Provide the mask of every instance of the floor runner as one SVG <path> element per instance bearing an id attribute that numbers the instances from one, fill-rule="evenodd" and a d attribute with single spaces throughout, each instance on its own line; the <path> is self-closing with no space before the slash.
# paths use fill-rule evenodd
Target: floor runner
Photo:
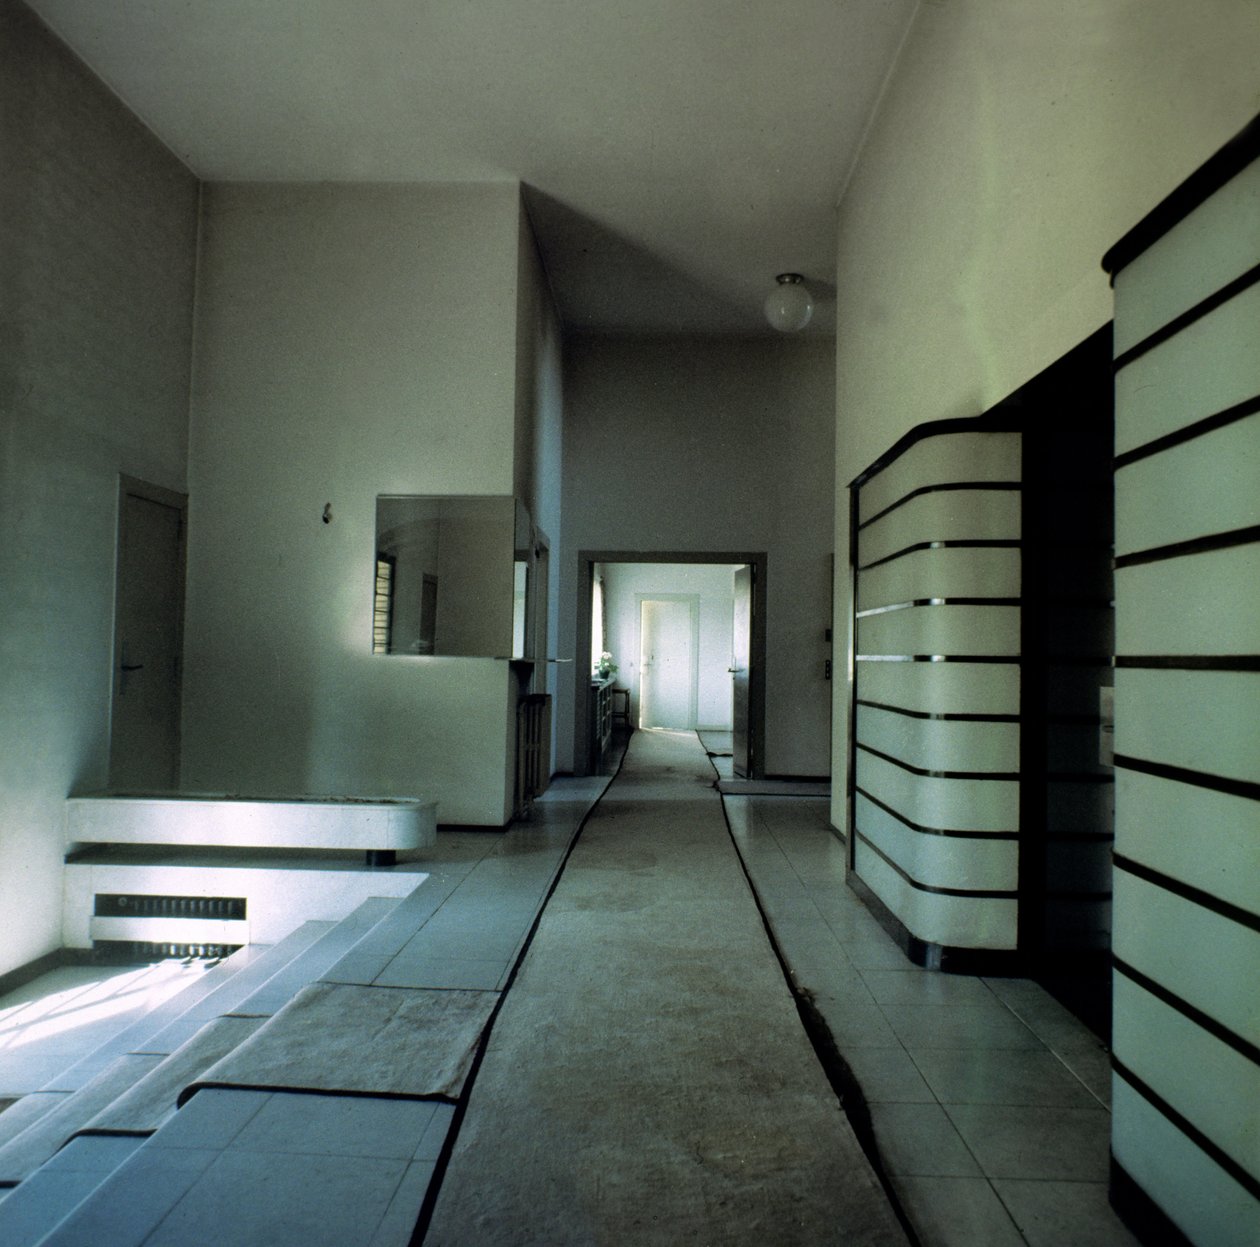
<path id="1" fill-rule="evenodd" d="M 709 762 L 694 733 L 635 732 L 623 769 L 582 832 L 492 1032 L 426 1237 L 426 1244 L 774 1244 L 905 1244 L 905 1239 L 810 1047 L 728 835 Z"/>

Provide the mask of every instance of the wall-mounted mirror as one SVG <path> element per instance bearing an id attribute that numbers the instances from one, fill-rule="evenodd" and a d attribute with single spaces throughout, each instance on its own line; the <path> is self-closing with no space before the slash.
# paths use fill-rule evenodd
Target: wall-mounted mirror
<path id="1" fill-rule="evenodd" d="M 495 496 L 417 496 L 383 495 L 377 497 L 372 651 L 377 654 L 520 657 L 526 653 L 528 575 L 531 524 L 528 514 L 515 498 Z"/>

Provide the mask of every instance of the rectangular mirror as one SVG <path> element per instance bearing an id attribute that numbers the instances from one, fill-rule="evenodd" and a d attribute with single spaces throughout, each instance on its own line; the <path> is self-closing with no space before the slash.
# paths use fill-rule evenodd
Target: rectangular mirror
<path id="1" fill-rule="evenodd" d="M 525 654 L 530 520 L 522 505 L 509 496 L 418 496 L 382 495 L 377 497 L 372 652 L 377 654 L 518 657 Z"/>

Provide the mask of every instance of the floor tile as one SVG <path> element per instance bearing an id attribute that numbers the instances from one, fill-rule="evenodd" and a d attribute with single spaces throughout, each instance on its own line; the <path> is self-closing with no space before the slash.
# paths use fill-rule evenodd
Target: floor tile
<path id="1" fill-rule="evenodd" d="M 1107 1183 L 1028 1181 L 996 1178 L 993 1185 L 1030 1247 L 1062 1247 L 1065 1243 L 1077 1247 L 1138 1247 L 1138 1241 L 1121 1222 L 1108 1203 Z"/>
<path id="2" fill-rule="evenodd" d="M 277 1093 L 257 1112 L 231 1143 L 233 1151 L 282 1152 L 329 1156 L 351 1156 L 411 1159 L 434 1115 L 433 1102 L 373 1097 Z"/>
<path id="3" fill-rule="evenodd" d="M 966 1177 L 982 1177 L 979 1166 L 944 1110 L 937 1104 L 903 1103 L 875 1103 L 870 1106 L 878 1150 L 889 1175 Z"/>
<path id="4" fill-rule="evenodd" d="M 935 1097 L 913 1061 L 901 1046 L 883 1048 L 869 1048 L 849 1047 L 843 1053 L 843 1058 L 857 1081 L 867 1103 L 892 1102 L 935 1103 Z"/>
<path id="5" fill-rule="evenodd" d="M 995 1001 L 989 1005 L 896 1004 L 880 1006 L 891 1027 L 905 1046 L 913 1052 L 916 1048 L 1023 1048 L 1040 1049 L 1044 1046 L 1031 1031 Z"/>
<path id="6" fill-rule="evenodd" d="M 860 969 L 879 969 L 902 970 L 911 968 L 911 963 L 891 939 L 881 933 L 847 939 L 840 934 L 841 941 L 853 965 Z"/>
<path id="7" fill-rule="evenodd" d="M 409 961 L 398 957 L 375 980 L 375 986 L 442 989 L 495 990 L 502 980 L 507 966 L 506 960 L 469 960 L 417 958 Z"/>
<path id="8" fill-rule="evenodd" d="M 131 1136 L 80 1136 L 72 1139 L 41 1167 L 40 1172 L 72 1172 L 109 1173 L 116 1169 L 134 1153 L 145 1141 L 143 1137 Z"/>
<path id="9" fill-rule="evenodd" d="M 416 1161 L 409 1165 L 370 1241 L 370 1247 L 408 1247 L 435 1168 L 433 1161 Z"/>
<path id="10" fill-rule="evenodd" d="M 913 1054 L 914 1061 L 939 1101 L 950 1104 L 984 1104 L 1097 1108 L 1096 1100 L 1053 1054 L 1044 1050 L 1008 1049 L 918 1049 Z"/>
<path id="11" fill-rule="evenodd" d="M 230 1151 L 222 1154 L 183 1196 L 146 1243 L 146 1247 L 188 1247 L 189 1243 L 206 1241 L 206 1227 L 213 1227 L 212 1242 L 218 1247 L 349 1247 L 369 1243 L 397 1190 L 407 1167 L 405 1162 L 375 1158 L 318 1156 Z"/>
<path id="12" fill-rule="evenodd" d="M 821 992 L 814 995 L 814 1003 L 821 1014 L 842 1054 L 847 1053 L 852 1048 L 895 1048 L 902 1051 L 902 1045 L 884 1017 L 879 1006 L 871 1004 L 856 1004 L 842 999 L 837 1000 Z"/>
<path id="13" fill-rule="evenodd" d="M 894 1179 L 894 1185 L 908 1218 L 924 1244 L 934 1247 L 1023 1247 L 1024 1241 L 1010 1216 L 987 1179 L 962 1177 L 901 1176 Z M 1073 1240 L 1062 1240 L 1056 1247 L 1064 1247 L 1068 1242 Z"/>
<path id="14" fill-rule="evenodd" d="M 1105 1181 L 1109 1176 L 1110 1114 L 1100 1108 L 1068 1108 L 977 1105 L 949 1105 L 946 1110 L 989 1177 L 1060 1180 L 1090 1182 Z"/>
<path id="15" fill-rule="evenodd" d="M 221 1149 L 226 1147 L 271 1098 L 274 1092 L 226 1088 L 207 1087 L 198 1091 L 151 1137 L 151 1147 L 170 1148 Z"/>
<path id="16" fill-rule="evenodd" d="M 216 1149 L 155 1149 L 147 1146 L 142 1148 L 116 1172 L 109 1182 L 95 1191 L 42 1243 L 42 1247 L 139 1247 L 220 1154 Z"/>
<path id="17" fill-rule="evenodd" d="M 414 1153 L 414 1159 L 418 1161 L 436 1161 L 439 1157 L 454 1118 L 455 1106 L 442 1103 L 435 1103 L 432 1117 Z"/>
<path id="18" fill-rule="evenodd" d="M 35 1244 L 64 1219 L 100 1185 L 103 1175 L 96 1172 L 65 1170 L 54 1172 L 43 1169 L 27 1179 L 0 1202 L 0 1244 Z"/>
<path id="19" fill-rule="evenodd" d="M 973 977 L 939 973 L 926 973 L 921 970 L 885 970 L 868 968 L 860 971 L 876 1002 L 882 1004 L 993 1004 L 995 998 L 982 981 Z"/>

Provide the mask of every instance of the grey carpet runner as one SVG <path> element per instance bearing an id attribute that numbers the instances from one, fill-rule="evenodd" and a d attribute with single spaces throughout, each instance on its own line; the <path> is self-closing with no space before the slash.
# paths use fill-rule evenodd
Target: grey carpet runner
<path id="1" fill-rule="evenodd" d="M 491 1035 L 425 1241 L 459 1247 L 475 1244 L 902 1244 L 906 1241 L 807 1041 L 728 834 L 705 752 L 692 733 L 635 732 L 624 767 L 583 830 Z"/>

